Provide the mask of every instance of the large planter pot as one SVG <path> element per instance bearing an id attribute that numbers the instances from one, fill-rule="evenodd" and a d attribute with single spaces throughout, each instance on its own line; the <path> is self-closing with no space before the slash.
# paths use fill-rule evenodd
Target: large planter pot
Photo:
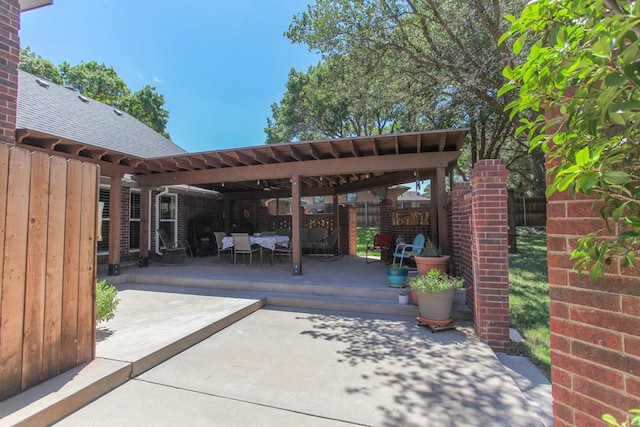
<path id="1" fill-rule="evenodd" d="M 392 287 L 397 287 L 401 288 L 406 286 L 406 281 L 408 273 L 408 270 L 404 269 L 387 269 L 388 285 Z"/>
<path id="2" fill-rule="evenodd" d="M 418 274 L 423 275 L 427 274 L 430 270 L 435 268 L 444 273 L 448 273 L 449 262 L 450 258 L 448 255 L 443 255 L 439 257 L 429 257 L 419 256 L 413 257 L 417 267 Z"/>
<path id="3" fill-rule="evenodd" d="M 427 294 L 422 292 L 416 292 L 418 300 L 418 307 L 421 319 L 426 323 L 433 320 L 433 323 L 439 323 L 443 322 L 447 323 L 450 319 L 454 300 L 456 293 L 456 289 L 450 289 L 437 293 L 431 293 Z"/>

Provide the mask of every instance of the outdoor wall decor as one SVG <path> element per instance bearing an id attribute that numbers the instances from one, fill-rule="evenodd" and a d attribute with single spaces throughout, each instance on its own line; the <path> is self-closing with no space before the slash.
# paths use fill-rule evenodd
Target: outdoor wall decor
<path id="1" fill-rule="evenodd" d="M 399 212 L 391 212 L 391 225 L 394 226 L 412 225 L 429 226 L 429 212 L 421 212 L 418 211 L 414 212 L 405 213 Z"/>

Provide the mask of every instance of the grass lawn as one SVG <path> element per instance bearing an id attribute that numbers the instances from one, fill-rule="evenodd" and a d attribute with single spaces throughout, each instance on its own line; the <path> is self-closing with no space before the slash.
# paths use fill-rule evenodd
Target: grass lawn
<path id="1" fill-rule="evenodd" d="M 546 235 L 541 234 L 535 235 L 529 234 L 525 236 L 519 236 L 517 242 L 519 256 L 509 258 L 509 267 L 511 325 L 521 333 L 526 341 L 514 344 L 512 348 L 512 353 L 527 356 L 533 363 L 537 365 L 548 378 L 550 377 L 550 338 L 549 315 L 549 293 L 547 267 L 547 256 Z"/>
<path id="2" fill-rule="evenodd" d="M 380 231 L 378 227 L 357 227 L 357 250 L 358 256 L 364 257 L 366 251 L 367 243 L 371 242 L 372 243 L 376 234 Z M 379 252 L 375 252 L 374 255 L 379 255 Z"/>

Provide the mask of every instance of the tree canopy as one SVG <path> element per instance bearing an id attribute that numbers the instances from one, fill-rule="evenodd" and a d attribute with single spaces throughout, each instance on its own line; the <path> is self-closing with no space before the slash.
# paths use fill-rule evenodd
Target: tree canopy
<path id="1" fill-rule="evenodd" d="M 527 61 L 519 66 L 505 67 L 503 73 L 510 81 L 499 93 L 518 93 L 518 97 L 508 106 L 513 117 L 523 117 L 518 132 L 528 135 L 532 145 L 545 149 L 554 166 L 550 171 L 551 183 L 546 194 L 568 191 L 574 195 L 582 194 L 600 199 L 599 215 L 608 223 L 606 228 L 580 238 L 572 255 L 579 270 L 588 268 L 592 279 L 603 276 L 606 266 L 619 258 L 623 267 L 633 267 L 640 252 L 640 15 L 640 3 L 621 0 L 567 0 L 560 2 L 532 0 L 518 18 L 508 16 L 513 25 L 503 38 L 512 40 L 514 52 L 527 52 Z"/>
<path id="2" fill-rule="evenodd" d="M 164 107 L 164 97 L 158 93 L 155 87 L 148 85 L 133 93 L 123 80 L 119 76 L 113 67 L 93 61 L 72 65 L 65 61 L 57 67 L 52 63 L 33 52 L 30 48 L 21 49 L 19 68 L 57 84 L 72 88 L 81 94 L 97 101 L 113 106 L 130 114 L 164 136 L 169 137 L 166 129 L 169 113 Z"/>
<path id="3" fill-rule="evenodd" d="M 451 127 L 470 127 L 469 137 L 462 160 L 468 168 L 480 158 L 501 158 L 531 188 L 538 192 L 544 191 L 544 157 L 540 150 L 530 153 L 527 139 L 513 135 L 520 117 L 511 118 L 504 108 L 512 99 L 497 96 L 498 91 L 506 81 L 500 71 L 507 65 L 512 65 L 519 60 L 508 45 L 497 45 L 501 34 L 508 29 L 508 22 L 502 18 L 508 13 L 517 14 L 524 8 L 525 0 L 459 2 L 455 0 L 318 0 L 305 11 L 295 16 L 286 35 L 294 42 L 306 44 L 309 48 L 322 54 L 323 62 L 305 72 L 294 71 L 290 74 L 286 92 L 281 102 L 271 107 L 274 113 L 266 129 L 268 142 L 291 140 L 291 136 L 301 137 L 307 129 L 317 136 L 327 137 L 411 131 Z M 329 110 L 335 114 L 324 118 L 336 119 L 332 127 L 320 130 L 309 126 L 318 110 L 298 108 L 301 92 L 306 103 L 310 99 L 332 105 Z M 325 77 L 318 81 L 319 73 Z"/>

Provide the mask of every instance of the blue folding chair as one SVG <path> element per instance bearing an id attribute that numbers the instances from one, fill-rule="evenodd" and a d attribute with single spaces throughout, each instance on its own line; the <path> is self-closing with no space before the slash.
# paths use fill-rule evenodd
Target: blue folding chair
<path id="1" fill-rule="evenodd" d="M 418 234 L 414 239 L 413 243 L 400 243 L 397 245 L 393 255 L 394 255 L 393 262 L 395 265 L 397 257 L 400 259 L 399 266 L 401 267 L 404 260 L 421 254 L 425 244 L 425 236 L 422 234 Z"/>

